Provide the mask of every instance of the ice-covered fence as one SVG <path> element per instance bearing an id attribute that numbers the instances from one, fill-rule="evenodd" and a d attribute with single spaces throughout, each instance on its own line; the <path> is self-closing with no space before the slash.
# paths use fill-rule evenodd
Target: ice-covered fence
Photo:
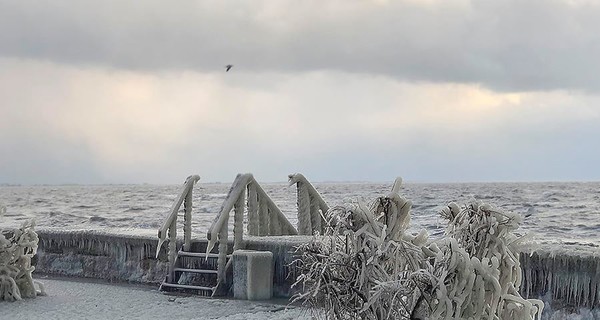
<path id="1" fill-rule="evenodd" d="M 559 247 L 543 246 L 535 249 L 532 254 L 522 253 L 520 257 L 523 273 L 521 288 L 521 294 L 525 297 L 540 298 L 553 304 L 553 308 L 567 307 L 577 309 L 582 307 L 593 308 L 600 306 L 600 251 L 596 248 L 585 248 L 565 244 Z"/>
<path id="2" fill-rule="evenodd" d="M 231 188 L 219 213 L 215 218 L 207 233 L 207 238 L 209 242 L 207 253 L 209 252 L 216 243 L 219 242 L 218 275 L 218 283 L 224 283 L 227 269 L 226 263 L 228 232 L 228 224 L 230 212 L 234 210 L 234 250 L 243 248 L 243 238 L 244 232 L 243 228 L 244 212 L 247 211 L 248 215 L 248 223 L 247 230 L 249 235 L 269 236 L 276 235 L 296 235 L 297 231 L 260 185 L 257 183 L 252 174 L 248 173 L 246 174 L 238 174 Z"/>

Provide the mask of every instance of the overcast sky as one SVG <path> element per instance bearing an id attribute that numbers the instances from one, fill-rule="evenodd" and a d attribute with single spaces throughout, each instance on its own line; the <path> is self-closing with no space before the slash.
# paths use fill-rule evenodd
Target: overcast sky
<path id="1" fill-rule="evenodd" d="M 88 0 L 66 1 L 0 0 L 0 183 L 43 184 L 82 183 L 180 183 L 190 174 L 199 174 L 204 181 L 232 182 L 237 172 L 253 172 L 258 181 L 284 181 L 289 173 L 302 172 L 312 181 L 391 181 L 398 175 L 409 181 L 437 182 L 478 181 L 585 181 L 600 179 L 600 2 L 580 0 L 509 0 L 299 1 L 295 0 L 251 1 L 157 1 Z M 225 73 L 226 64 L 235 65 Z"/>

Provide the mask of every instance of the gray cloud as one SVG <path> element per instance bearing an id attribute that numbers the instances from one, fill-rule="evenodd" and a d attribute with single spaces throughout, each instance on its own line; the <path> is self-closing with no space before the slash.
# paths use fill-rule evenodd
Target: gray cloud
<path id="1" fill-rule="evenodd" d="M 406 81 L 478 83 L 495 90 L 520 91 L 566 89 L 596 91 L 600 90 L 600 64 L 597 59 L 600 53 L 600 6 L 592 3 L 554 0 L 466 1 L 391 1 L 385 5 L 367 2 L 336 1 L 325 4 L 319 1 L 257 1 L 242 3 L 235 1 L 181 1 L 173 4 L 162 1 L 126 2 L 114 0 L 92 1 L 54 1 L 45 3 L 25 1 L 0 1 L 0 55 L 53 61 L 66 64 L 106 66 L 136 70 L 193 70 L 201 72 L 221 71 L 222 66 L 232 62 L 239 71 L 288 73 L 321 70 L 335 70 L 343 72 L 379 74 Z"/>
<path id="2" fill-rule="evenodd" d="M 399 175 L 414 181 L 599 180 L 600 172 L 596 168 L 600 155 L 596 140 L 600 134 L 599 96 L 564 91 L 511 94 L 494 92 L 472 85 L 404 83 L 385 77 L 366 76 L 352 73 L 318 72 L 290 75 L 255 73 L 238 75 L 190 73 L 146 73 L 68 66 L 27 60 L 0 59 L 0 172 L 0 183 L 177 183 L 191 173 L 199 173 L 205 181 L 231 181 L 237 172 L 253 172 L 260 181 L 282 181 L 289 172 L 300 171 L 314 180 L 390 180 Z"/>

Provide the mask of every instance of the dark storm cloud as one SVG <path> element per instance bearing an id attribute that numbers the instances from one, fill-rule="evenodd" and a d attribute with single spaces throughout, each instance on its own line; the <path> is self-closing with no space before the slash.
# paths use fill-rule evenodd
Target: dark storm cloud
<path id="1" fill-rule="evenodd" d="M 600 90 L 598 57 L 600 53 L 600 6 L 591 3 L 553 0 L 547 1 L 403 1 L 384 4 L 361 1 L 318 2 L 314 1 L 235 2 L 231 1 L 182 1 L 171 3 L 160 1 L 129 2 L 105 0 L 101 1 L 0 1 L 0 55 L 53 61 L 65 64 L 95 65 L 138 70 L 193 70 L 202 72 L 219 71 L 225 64 L 234 63 L 237 70 L 256 72 L 266 71 L 287 73 L 320 70 L 380 74 L 407 81 L 480 83 L 493 89 L 515 91 L 567 89 L 594 91 Z"/>

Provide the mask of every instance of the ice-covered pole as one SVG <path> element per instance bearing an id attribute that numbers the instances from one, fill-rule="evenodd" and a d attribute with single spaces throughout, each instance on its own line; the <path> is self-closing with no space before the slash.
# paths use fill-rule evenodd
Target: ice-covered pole
<path id="1" fill-rule="evenodd" d="M 245 196 L 245 192 L 241 192 L 237 200 L 234 205 L 234 250 L 240 249 L 244 245 L 242 244 L 243 238 L 243 220 L 244 216 Z"/>
<path id="2" fill-rule="evenodd" d="M 310 198 L 309 193 L 307 188 L 303 182 L 297 182 L 297 191 L 298 221 L 298 230 L 300 234 L 305 235 L 312 235 L 311 215 L 310 210 Z"/>
<path id="3" fill-rule="evenodd" d="M 184 234 L 184 251 L 190 251 L 191 245 L 191 228 L 192 220 L 191 222 L 192 210 L 192 201 L 193 196 L 192 192 L 193 188 L 190 188 L 187 192 L 184 203 L 184 224 L 183 228 Z"/>
<path id="4" fill-rule="evenodd" d="M 248 197 L 247 201 L 248 211 L 248 234 L 254 236 L 258 235 L 259 218 L 258 213 L 258 201 L 256 187 L 254 183 L 252 183 L 247 186 L 248 192 Z"/>

